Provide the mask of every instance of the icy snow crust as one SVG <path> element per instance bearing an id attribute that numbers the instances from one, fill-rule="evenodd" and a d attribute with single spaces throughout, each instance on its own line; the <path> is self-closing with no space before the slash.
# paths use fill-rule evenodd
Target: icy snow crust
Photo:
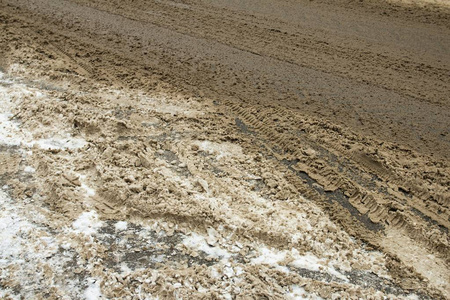
<path id="1" fill-rule="evenodd" d="M 92 235 L 96 233 L 99 228 L 101 228 L 103 223 L 99 220 L 97 213 L 95 211 L 91 211 L 89 212 L 83 212 L 79 217 L 72 225 L 76 232 L 82 233 L 86 235 Z"/>

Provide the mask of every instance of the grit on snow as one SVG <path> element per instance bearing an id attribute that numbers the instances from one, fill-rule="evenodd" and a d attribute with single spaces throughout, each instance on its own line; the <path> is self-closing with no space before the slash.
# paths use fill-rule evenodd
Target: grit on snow
<path id="1" fill-rule="evenodd" d="M 100 287 L 100 279 L 87 276 L 83 278 L 68 278 L 67 271 L 76 268 L 82 268 L 88 271 L 93 268 L 93 262 L 81 260 L 78 253 L 77 242 L 95 243 L 94 238 L 102 227 L 107 226 L 94 210 L 81 213 L 78 218 L 69 225 L 56 230 L 48 226 L 47 216 L 52 216 L 51 212 L 42 207 L 37 199 L 13 200 L 8 195 L 9 187 L 5 184 L 0 191 L 0 252 L 1 280 L 17 281 L 15 285 L 21 287 L 20 295 L 12 296 L 17 299 L 24 296 L 30 299 L 36 297 L 38 291 L 45 291 L 45 285 L 58 287 L 62 292 L 62 299 L 86 298 L 85 299 L 103 299 Z M 16 146 L 23 157 L 31 154 L 34 146 L 50 150 L 61 149 L 77 149 L 85 146 L 87 142 L 80 138 L 74 138 L 58 129 L 51 127 L 35 131 L 48 137 L 35 140 L 33 133 L 22 129 L 19 121 L 14 120 L 12 109 L 20 104 L 23 97 L 33 97 L 40 100 L 47 96 L 39 90 L 13 80 L 0 73 L 0 139 L 0 144 L 9 147 Z M 182 244 L 213 258 L 223 259 L 226 265 L 231 265 L 227 260 L 232 256 L 229 252 L 219 247 L 212 247 L 205 241 L 212 236 L 206 237 L 193 233 L 182 240 Z M 203 150 L 213 153 L 218 153 L 218 158 L 242 152 L 237 145 L 222 145 L 202 141 L 199 145 Z M 288 295 L 295 298 L 309 295 L 301 288 L 294 285 Z M 278 261 L 272 259 L 266 262 L 264 256 L 267 249 L 263 248 L 261 255 L 251 263 L 266 263 L 275 266 Z M 128 221 L 117 221 L 113 226 L 117 232 L 128 230 Z M 238 276 L 243 272 L 241 268 L 226 267 L 225 273 L 231 277 L 234 272 Z M 95 195 L 95 191 L 83 182 L 81 186 L 85 191 L 87 197 Z M 0 297 L 11 297 L 14 292 L 8 289 L 0 289 Z M 33 174 L 37 170 L 30 166 L 24 166 L 23 172 Z M 311 264 L 313 270 L 318 270 L 318 266 Z M 85 176 L 81 175 L 80 178 L 86 180 Z M 212 273 L 219 276 L 216 270 Z M 150 299 L 148 294 L 145 299 Z"/>
<path id="2" fill-rule="evenodd" d="M 59 132 L 59 128 L 45 128 L 46 133 L 51 135 L 51 137 L 38 139 L 37 140 L 33 139 L 32 133 L 24 131 L 19 127 L 19 123 L 13 120 L 12 108 L 19 105 L 23 97 L 31 97 L 41 99 L 47 96 L 35 88 L 30 88 L 23 84 L 17 83 L 9 79 L 4 79 L 4 74 L 2 74 L 0 78 L 0 103 L 2 110 L 0 113 L 0 140 L 2 144 L 12 146 L 22 146 L 25 148 L 32 148 L 34 145 L 44 149 L 76 149 L 81 148 L 87 144 L 83 139 L 71 137 L 69 133 Z"/>
<path id="3" fill-rule="evenodd" d="M 253 286 L 256 294 L 263 288 L 289 299 L 321 299 L 320 293 L 339 297 L 341 292 L 350 293 L 366 292 L 360 277 L 366 276 L 385 289 L 386 294 L 393 290 L 400 298 L 409 296 L 391 286 L 383 255 L 376 251 L 368 251 L 358 245 L 346 234 L 339 232 L 339 241 L 324 236 L 322 227 L 331 232 L 339 231 L 313 204 L 304 205 L 309 209 L 304 212 L 298 212 L 295 205 L 269 201 L 253 189 L 241 188 L 238 182 L 241 178 L 256 182 L 262 178 L 235 166 L 235 161 L 250 161 L 239 144 L 195 139 L 187 145 L 223 168 L 228 168 L 238 174 L 230 179 L 212 179 L 205 176 L 188 159 L 181 160 L 169 150 L 156 150 L 152 161 L 147 154 L 139 154 L 140 163 L 153 171 L 147 177 L 158 176 L 165 182 L 170 182 L 182 190 L 185 201 L 208 207 L 219 218 L 224 218 L 223 224 L 207 225 L 205 231 L 195 231 L 171 221 L 133 218 L 125 219 L 126 215 L 113 216 L 109 219 L 97 209 L 99 192 L 90 174 L 73 170 L 62 175 L 72 194 L 82 198 L 84 211 L 74 209 L 73 218 L 58 214 L 48 206 L 37 188 L 36 192 L 15 198 L 15 187 L 4 184 L 0 191 L 0 250 L 1 282 L 0 297 L 13 299 L 43 297 L 49 293 L 62 299 L 89 299 L 122 298 L 125 292 L 140 299 L 151 299 L 170 295 L 181 299 L 187 295 L 214 295 L 223 299 L 229 299 Z M 91 146 L 81 135 L 73 136 L 67 126 L 48 122 L 40 127 L 26 128 L 13 113 L 26 97 L 37 102 L 60 101 L 44 91 L 0 73 L 0 146 L 18 159 L 15 172 L 5 173 L 4 182 L 16 177 L 24 180 L 40 182 L 38 164 L 34 164 L 32 159 L 37 152 L 42 157 L 58 155 L 61 160 L 73 161 Z M 267 213 L 271 219 L 265 225 L 270 230 L 288 233 L 290 245 L 303 245 L 280 248 L 257 239 L 241 237 L 234 229 L 240 224 L 251 224 L 249 215 Z M 186 113 L 190 119 L 197 111 L 169 105 L 162 109 L 154 101 L 148 104 L 155 112 L 175 118 L 178 113 Z M 227 188 L 244 201 L 247 212 L 240 212 L 240 206 L 233 208 L 232 197 L 216 191 L 222 187 Z M 123 179 L 130 184 L 137 181 L 137 176 L 130 174 Z M 265 272 L 266 284 L 255 277 L 256 272 Z M 140 190 L 139 183 L 122 189 Z M 314 216 L 316 226 L 312 226 L 307 213 Z M 330 281 L 339 286 L 334 290 L 328 286 Z M 384 293 L 368 290 L 382 297 Z M 361 270 L 354 271 L 354 266 L 359 266 Z M 338 247 L 345 247 L 345 254 Z M 114 210 L 106 203 L 106 209 Z M 58 162 L 49 157 L 51 163 Z"/>
<path id="4" fill-rule="evenodd" d="M 99 227 L 98 216 L 94 211 L 83 213 L 72 225 L 55 232 L 48 227 L 48 221 L 45 215 L 51 215 L 51 212 L 47 211 L 32 199 L 20 200 L 13 200 L 8 195 L 9 187 L 5 185 L 0 188 L 0 256 L 1 276 L 2 280 L 16 281 L 16 285 L 20 286 L 21 296 L 30 299 L 36 297 L 38 291 L 46 289 L 41 284 L 50 276 L 53 282 L 49 285 L 57 284 L 56 277 L 65 278 L 66 266 L 74 257 L 70 247 L 73 234 L 93 235 Z M 52 137 L 35 140 L 31 132 L 24 131 L 20 127 L 20 123 L 14 120 L 11 110 L 18 105 L 24 96 L 42 98 L 46 96 L 38 90 L 5 78 L 4 74 L 0 72 L 0 145 L 7 146 L 20 146 L 19 151 L 23 157 L 29 155 L 36 146 L 45 149 L 75 149 L 83 147 L 86 143 L 83 139 L 72 138 L 69 134 L 61 133 L 55 128 L 46 129 Z M 70 279 L 61 286 L 67 293 L 64 299 L 74 299 L 70 295 L 74 297 L 85 295 L 87 299 L 97 299 L 101 298 L 98 280 L 89 278 L 79 282 Z M 35 168 L 26 165 L 22 171 L 31 174 L 35 173 Z M 1 289 L 0 297 L 10 296 L 8 289 Z M 86 286 L 85 291 L 79 290 Z M 17 300 L 22 297 L 16 295 Z"/>

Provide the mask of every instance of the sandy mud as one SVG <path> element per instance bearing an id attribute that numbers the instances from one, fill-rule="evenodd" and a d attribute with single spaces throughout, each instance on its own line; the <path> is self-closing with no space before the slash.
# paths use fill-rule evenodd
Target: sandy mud
<path id="1" fill-rule="evenodd" d="M 450 10 L 444 1 L 253 1 L 204 1 L 0 0 L 0 297 L 6 299 L 448 299 L 450 295 L 450 199 L 449 132 Z"/>

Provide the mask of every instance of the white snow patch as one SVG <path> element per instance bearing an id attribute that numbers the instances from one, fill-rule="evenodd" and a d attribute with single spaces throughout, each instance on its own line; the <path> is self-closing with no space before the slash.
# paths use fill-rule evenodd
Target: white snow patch
<path id="1" fill-rule="evenodd" d="M 420 298 L 419 296 L 415 294 L 411 294 L 411 295 L 406 296 L 406 299 L 413 300 L 419 300 Z"/>
<path id="2" fill-rule="evenodd" d="M 221 295 L 225 298 L 223 299 L 232 300 L 233 299 L 230 293 L 225 293 Z"/>
<path id="3" fill-rule="evenodd" d="M 118 221 L 115 225 L 116 232 L 117 231 L 123 231 L 127 229 L 127 225 L 128 225 L 126 221 Z"/>
<path id="4" fill-rule="evenodd" d="M 209 245 L 208 244 L 205 237 L 195 233 L 191 233 L 191 235 L 187 237 L 183 240 L 183 244 L 189 248 L 199 250 L 206 253 L 208 255 L 212 257 L 218 258 L 222 258 L 227 259 L 231 257 L 231 254 L 226 250 L 222 248 L 217 246 L 213 247 Z"/>
<path id="5" fill-rule="evenodd" d="M 295 255 L 293 255 L 296 259 L 292 262 L 289 264 L 291 265 L 298 268 L 303 268 L 308 269 L 314 271 L 320 271 L 320 267 L 322 266 L 321 261 L 320 259 L 319 259 L 315 256 L 309 253 L 303 256 L 299 255 L 297 250 L 293 248 L 292 253 Z"/>
<path id="6" fill-rule="evenodd" d="M 266 264 L 271 266 L 275 266 L 277 265 L 286 258 L 287 252 L 288 251 L 284 251 L 276 252 L 271 250 L 265 247 L 264 247 L 260 249 L 259 250 L 260 256 L 251 260 L 251 263 L 256 264 Z"/>
<path id="7" fill-rule="evenodd" d="M 6 145 L 15 146 L 20 145 L 21 139 L 17 136 L 20 136 L 20 131 L 18 125 L 14 122 L 10 120 L 10 116 L 11 118 L 13 114 L 3 111 L 5 108 L 1 100 L 0 99 L 0 103 L 2 108 L 2 112 L 0 114 L 0 143 Z M 2 97 L 1 93 L 0 97 Z"/>
<path id="8" fill-rule="evenodd" d="M 24 172 L 30 173 L 34 173 L 35 172 L 35 168 L 34 168 L 30 166 L 26 166 L 24 169 Z"/>
<path id="9" fill-rule="evenodd" d="M 78 149 L 84 147 L 87 143 L 84 139 L 78 138 L 74 138 L 67 134 L 67 135 L 60 137 L 55 136 L 55 137 L 33 141 L 28 144 L 31 146 L 35 144 L 37 144 L 40 148 L 45 149 L 51 150 L 64 149 L 73 149 L 71 150 Z"/>
<path id="10" fill-rule="evenodd" d="M 240 267 L 239 266 L 234 268 L 236 276 L 239 276 L 244 273 L 244 270 Z"/>
<path id="11" fill-rule="evenodd" d="M 285 261 L 288 262 L 288 265 L 297 268 L 302 268 L 307 269 L 313 271 L 322 272 L 324 271 L 341 279 L 347 281 L 347 278 L 332 267 L 327 264 L 324 260 L 318 258 L 314 255 L 310 253 L 304 255 L 300 255 L 297 249 L 279 251 L 275 249 L 269 249 L 265 247 L 258 248 L 259 256 L 251 260 L 251 264 L 266 264 L 283 271 L 289 270 L 283 265 L 279 265 Z"/>
<path id="12" fill-rule="evenodd" d="M 182 286 L 182 284 L 178 282 L 176 283 L 175 283 L 171 286 L 176 289 L 178 288 L 181 288 Z"/>
<path id="13" fill-rule="evenodd" d="M 301 287 L 297 285 L 293 285 L 292 287 L 291 285 L 291 292 L 287 293 L 286 296 L 287 299 L 293 299 L 297 300 L 304 299 L 314 299 L 318 300 L 322 299 L 322 298 L 318 296 L 307 292 Z"/>
<path id="14" fill-rule="evenodd" d="M 72 226 L 75 230 L 76 232 L 85 234 L 86 235 L 91 235 L 96 234 L 98 229 L 102 227 L 103 223 L 103 222 L 99 220 L 98 214 L 94 211 L 89 211 L 91 212 L 84 212 L 79 216 L 77 220 L 73 222 Z"/>
<path id="15" fill-rule="evenodd" d="M 88 186 L 85 182 L 87 178 L 87 176 L 83 174 L 76 174 L 78 175 L 81 182 L 81 188 L 84 189 L 85 193 L 87 197 L 91 197 L 95 195 L 96 193 L 95 189 L 92 188 Z"/>
<path id="16" fill-rule="evenodd" d="M 241 156 L 243 155 L 241 146 L 237 145 L 237 144 L 225 142 L 226 143 L 219 143 L 207 141 L 196 141 L 195 143 L 199 148 L 201 150 L 207 153 L 216 155 L 216 159 L 219 160 L 222 158 L 227 157 L 232 157 Z"/>
<path id="17" fill-rule="evenodd" d="M 95 195 L 96 194 L 95 190 L 91 188 L 84 183 L 82 183 L 81 186 L 85 191 L 86 192 L 86 196 L 90 197 Z"/>
<path id="18" fill-rule="evenodd" d="M 220 275 L 218 271 L 216 266 L 214 266 L 210 268 L 210 274 L 212 278 L 220 278 Z"/>
<path id="19" fill-rule="evenodd" d="M 100 288 L 100 282 L 98 279 L 90 278 L 89 277 L 88 282 L 89 284 L 87 288 L 84 293 L 84 296 L 86 300 L 96 300 L 104 298 L 103 297 Z"/>

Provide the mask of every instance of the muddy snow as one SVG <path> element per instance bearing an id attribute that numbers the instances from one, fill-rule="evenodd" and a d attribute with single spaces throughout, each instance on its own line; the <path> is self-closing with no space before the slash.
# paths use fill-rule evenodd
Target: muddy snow
<path id="1" fill-rule="evenodd" d="M 294 299 L 365 295 L 406 297 L 409 293 L 395 287 L 391 280 L 384 255 L 356 241 L 334 224 L 308 199 L 289 191 L 284 202 L 260 191 L 271 187 L 258 187 L 263 177 L 271 178 L 278 173 L 267 174 L 262 171 L 270 168 L 270 162 L 261 162 L 258 154 L 246 153 L 238 143 L 222 142 L 215 133 L 209 136 L 192 125 L 190 118 L 178 117 L 173 111 L 154 109 L 153 103 L 139 111 L 130 111 L 143 125 L 148 114 L 159 120 L 164 120 L 165 125 L 137 130 L 135 122 L 117 116 L 117 112 L 127 113 L 128 107 L 120 106 L 111 109 L 111 104 L 98 101 L 96 105 L 65 102 L 57 94 L 22 83 L 19 78 L 2 74 L 0 94 L 2 111 L 1 136 L 2 155 L 16 157 L 14 171 L 2 173 L 1 208 L 1 230 L 2 297 L 20 298 L 51 297 L 97 299 L 130 296 L 141 298 L 173 296 L 180 298 L 203 295 L 229 299 L 240 293 L 262 296 L 276 295 Z M 102 126 L 90 116 L 73 116 L 75 110 L 90 111 L 104 119 Z M 95 127 L 93 133 L 73 130 L 74 121 L 86 128 Z M 192 101 L 192 107 L 179 107 L 180 111 L 199 109 L 200 102 Z M 203 114 L 207 123 L 215 112 L 212 108 Z M 369 280 L 375 281 L 385 289 L 376 291 Z M 176 132 L 180 125 L 194 133 L 186 135 L 185 130 Z M 139 97 L 131 93 L 122 97 Z M 77 97 L 77 91 L 69 91 Z M 279 179 L 275 185 L 283 185 Z"/>

